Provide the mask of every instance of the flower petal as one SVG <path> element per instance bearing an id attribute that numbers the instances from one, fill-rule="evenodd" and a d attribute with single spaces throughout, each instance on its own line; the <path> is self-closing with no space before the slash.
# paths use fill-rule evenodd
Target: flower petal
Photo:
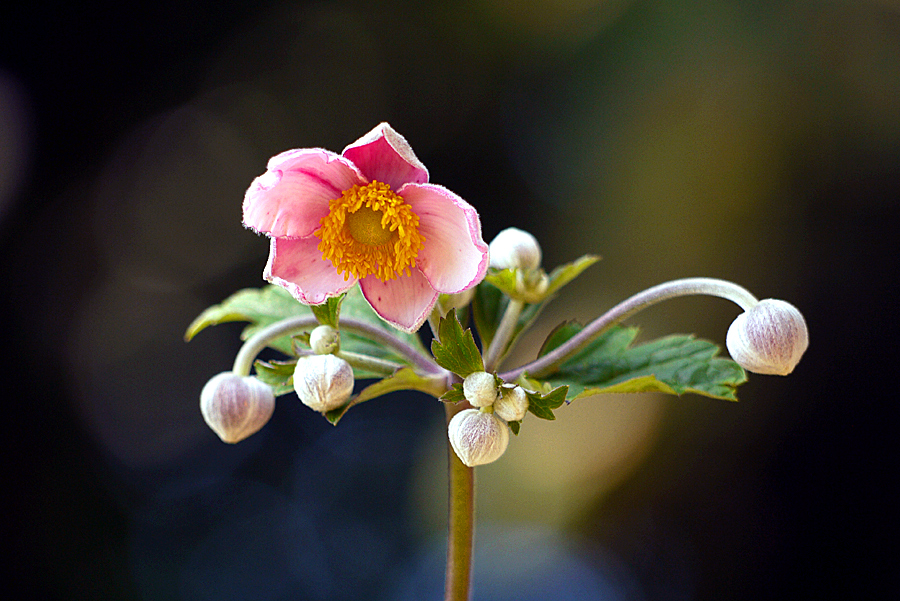
<path id="1" fill-rule="evenodd" d="M 243 205 L 243 224 L 255 231 L 275 237 L 305 237 L 310 235 L 320 226 L 320 221 L 328 212 L 329 200 L 340 197 L 343 191 L 366 181 L 352 163 L 335 153 L 321 149 L 298 149 L 284 152 L 270 159 L 265 173 L 254 180 L 245 194 Z"/>
<path id="2" fill-rule="evenodd" d="M 358 140 L 345 148 L 342 155 L 354 163 L 368 180 L 375 180 L 386 183 L 396 192 L 405 183 L 424 183 L 428 181 L 428 171 L 415 155 L 407 141 L 387 124 L 383 122 Z"/>
<path id="3" fill-rule="evenodd" d="M 271 238 L 269 258 L 263 274 L 264 279 L 285 289 L 298 300 L 305 304 L 321 304 L 329 297 L 336 296 L 353 286 L 357 280 L 352 277 L 345 281 L 343 274 L 339 274 L 331 263 L 323 260 L 321 252 L 316 248 L 320 240 L 312 236 L 305 238 Z"/>
<path id="4" fill-rule="evenodd" d="M 488 246 L 482 238 L 480 221 L 477 211 L 463 199 L 445 188 L 432 184 L 407 184 L 398 193 L 410 206 L 419 219 L 419 232 L 424 236 L 425 242 L 416 259 L 416 265 L 424 273 L 432 287 L 442 293 L 457 293 L 477 284 L 484 278 L 488 264 Z"/>
<path id="5" fill-rule="evenodd" d="M 372 275 L 360 280 L 360 287 L 366 300 L 380 317 L 395 327 L 407 332 L 414 332 L 424 323 L 438 298 L 438 292 L 431 287 L 422 273 L 418 269 L 412 268 L 410 276 L 403 276 L 384 282 Z"/>

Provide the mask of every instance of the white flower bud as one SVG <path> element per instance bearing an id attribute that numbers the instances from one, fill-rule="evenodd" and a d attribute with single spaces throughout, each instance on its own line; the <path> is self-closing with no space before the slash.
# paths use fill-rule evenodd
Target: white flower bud
<path id="1" fill-rule="evenodd" d="M 454 452 L 464 464 L 470 467 L 492 463 L 505 453 L 509 440 L 509 433 L 507 425 L 491 412 L 483 412 L 477 409 L 466 409 L 453 416 L 448 425 L 448 437 Z"/>
<path id="2" fill-rule="evenodd" d="M 223 372 L 210 379 L 202 389 L 200 397 L 200 408 L 204 419 L 211 429 L 226 443 L 236 443 L 259 431 L 269 420 L 274 412 L 275 398 L 271 388 L 266 384 L 252 376 L 243 377 L 231 372 Z"/>
<path id="3" fill-rule="evenodd" d="M 532 234 L 516 228 L 507 228 L 498 234 L 489 245 L 490 266 L 499 269 L 516 269 L 533 270 L 540 267 L 542 255 L 539 243 Z"/>
<path id="4" fill-rule="evenodd" d="M 339 333 L 333 327 L 326 325 L 321 325 L 312 330 L 310 337 L 310 347 L 315 354 L 329 354 L 339 349 Z"/>
<path id="5" fill-rule="evenodd" d="M 293 386 L 303 404 L 320 413 L 324 413 L 342 406 L 348 400 L 352 393 L 354 384 L 354 378 L 352 368 L 345 360 L 331 354 L 303 356 L 299 358 L 293 376 Z"/>
<path id="6" fill-rule="evenodd" d="M 494 403 L 498 395 L 496 380 L 492 374 L 481 371 L 472 373 L 463 380 L 463 392 L 466 399 L 473 407 L 487 407 Z"/>
<path id="7" fill-rule="evenodd" d="M 500 391 L 500 396 L 494 404 L 494 411 L 497 416 L 506 421 L 519 421 L 523 419 L 527 412 L 529 404 L 528 398 L 524 389 L 521 386 L 509 387 L 505 384 Z"/>
<path id="8" fill-rule="evenodd" d="M 761 374 L 784 375 L 791 373 L 808 346 L 808 331 L 803 316 L 797 308 L 787 302 L 775 299 L 764 299 L 749 310 L 739 315 L 729 327 L 726 337 L 726 345 L 734 361 L 749 371 Z"/>

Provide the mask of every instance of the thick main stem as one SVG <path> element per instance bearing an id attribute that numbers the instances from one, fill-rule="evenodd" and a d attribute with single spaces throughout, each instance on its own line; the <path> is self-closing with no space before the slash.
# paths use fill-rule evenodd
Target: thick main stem
<path id="1" fill-rule="evenodd" d="M 448 439 L 448 478 L 449 482 L 448 499 L 448 545 L 445 584 L 445 601 L 470 601 L 472 558 L 474 539 L 474 469 L 463 464 L 450 445 Z M 446 403 L 445 408 L 447 424 L 456 413 L 467 407 L 464 402 L 456 405 Z"/>

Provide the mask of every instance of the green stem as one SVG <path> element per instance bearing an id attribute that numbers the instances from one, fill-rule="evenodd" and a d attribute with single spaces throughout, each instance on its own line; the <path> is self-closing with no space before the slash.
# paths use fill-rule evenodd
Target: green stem
<path id="1" fill-rule="evenodd" d="M 545 377 L 553 373 L 561 363 L 582 349 L 608 329 L 645 308 L 671 298 L 689 295 L 708 295 L 720 297 L 733 301 L 747 311 L 759 302 L 748 290 L 729 281 L 710 278 L 685 278 L 664 283 L 647 289 L 623 301 L 596 319 L 569 340 L 537 360 L 499 375 L 506 381 L 514 381 L 525 372 L 534 377 Z"/>
<path id="2" fill-rule="evenodd" d="M 333 354 L 343 359 L 354 368 L 360 369 L 386 377 L 391 375 L 404 366 L 398 363 L 349 351 L 344 351 L 340 350 Z"/>
<path id="3" fill-rule="evenodd" d="M 474 541 L 474 469 L 464 465 L 453 450 L 448 439 L 448 472 L 449 492 L 448 501 L 448 543 L 445 586 L 445 601 L 469 601 L 470 597 L 473 547 Z M 467 403 L 454 404 L 446 403 L 445 408 L 447 423 L 458 412 L 469 407 Z"/>
<path id="4" fill-rule="evenodd" d="M 524 301 L 513 299 L 511 297 L 497 330 L 484 357 L 485 371 L 491 372 L 498 367 L 510 342 L 514 335 L 516 326 L 520 315 L 525 305 Z"/>
<path id="5" fill-rule="evenodd" d="M 235 358 L 232 372 L 242 376 L 249 375 L 256 356 L 273 340 L 286 335 L 319 325 L 315 317 L 310 315 L 287 318 L 260 329 L 244 343 Z M 340 329 L 350 331 L 361 335 L 376 343 L 390 348 L 399 355 L 403 357 L 424 374 L 437 375 L 446 373 L 446 371 L 416 349 L 383 329 L 368 323 L 349 318 L 342 318 L 340 322 Z"/>

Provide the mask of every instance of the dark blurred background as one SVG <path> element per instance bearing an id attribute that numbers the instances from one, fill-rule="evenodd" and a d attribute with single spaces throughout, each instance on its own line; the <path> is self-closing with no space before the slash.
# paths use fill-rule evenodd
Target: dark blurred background
<path id="1" fill-rule="evenodd" d="M 550 599 L 708 600 L 898 595 L 896 403 L 900 161 L 900 4 L 895 0 L 639 0 L 296 2 L 47 3 L 39 0 L 0 8 L 0 260 L 5 340 L 3 540 L 11 554 L 3 587 L 21 599 L 200 600 L 440 599 L 446 503 L 441 407 L 425 396 L 400 395 L 359 406 L 334 429 L 290 396 L 280 398 L 273 419 L 260 433 L 235 446 L 223 445 L 205 425 L 198 410 L 199 390 L 209 377 L 231 366 L 240 325 L 216 326 L 185 345 L 183 330 L 201 310 L 240 288 L 260 285 L 268 244 L 240 226 L 242 193 L 270 156 L 288 148 L 318 146 L 338 151 L 384 119 L 405 135 L 438 183 L 455 190 L 480 210 L 486 240 L 508 225 L 530 230 L 542 241 L 547 268 L 591 252 L 604 257 L 546 312 L 516 359 L 528 358 L 555 323 L 573 316 L 586 321 L 634 292 L 668 279 L 701 275 L 733 279 L 761 297 L 784 298 L 802 309 L 810 327 L 811 349 L 790 378 L 752 376 L 737 402 L 644 395 L 586 399 L 560 410 L 554 423 L 529 418 L 501 461 L 480 470 L 475 601 Z M 738 308 L 719 299 L 679 299 L 635 317 L 645 337 L 691 331 L 721 343 Z"/>

